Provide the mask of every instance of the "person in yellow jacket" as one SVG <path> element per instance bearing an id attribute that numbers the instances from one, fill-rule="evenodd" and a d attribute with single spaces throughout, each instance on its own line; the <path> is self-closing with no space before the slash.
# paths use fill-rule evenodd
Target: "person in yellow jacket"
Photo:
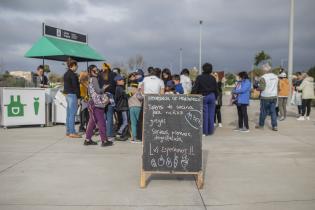
<path id="1" fill-rule="evenodd" d="M 86 131 L 86 127 L 89 119 L 89 115 L 87 107 L 88 99 L 89 101 L 88 90 L 88 75 L 87 71 L 82 71 L 79 76 L 80 90 L 81 99 L 80 108 L 80 123 L 79 132 L 84 132 Z"/>
<path id="2" fill-rule="evenodd" d="M 290 91 L 290 86 L 289 81 L 285 72 L 283 72 L 279 74 L 278 91 L 278 104 L 280 115 L 280 119 L 278 120 L 283 121 L 286 117 L 287 112 L 286 107 L 288 98 Z"/>

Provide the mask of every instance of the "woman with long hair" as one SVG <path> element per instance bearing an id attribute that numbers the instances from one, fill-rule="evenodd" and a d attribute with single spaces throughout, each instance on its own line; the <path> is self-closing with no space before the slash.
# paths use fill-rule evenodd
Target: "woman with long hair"
<path id="1" fill-rule="evenodd" d="M 110 141 L 108 141 L 106 134 L 106 127 L 104 115 L 104 110 L 105 106 L 109 103 L 109 99 L 107 95 L 105 94 L 105 90 L 107 87 L 106 85 L 102 86 L 99 86 L 99 83 L 97 78 L 98 74 L 98 70 L 96 66 L 91 64 L 88 68 L 89 77 L 89 83 L 88 90 L 90 98 L 88 107 L 89 109 L 89 114 L 90 116 L 86 132 L 86 138 L 84 142 L 84 145 L 97 145 L 97 142 L 96 142 L 92 140 L 93 132 L 94 129 L 97 124 L 98 127 L 101 140 L 101 146 L 110 146 L 114 143 Z"/>
<path id="2" fill-rule="evenodd" d="M 162 78 L 161 79 L 163 80 L 165 87 L 167 83 L 167 82 L 172 80 L 172 77 L 170 69 L 166 68 L 164 70 L 163 68 L 162 74 Z"/>

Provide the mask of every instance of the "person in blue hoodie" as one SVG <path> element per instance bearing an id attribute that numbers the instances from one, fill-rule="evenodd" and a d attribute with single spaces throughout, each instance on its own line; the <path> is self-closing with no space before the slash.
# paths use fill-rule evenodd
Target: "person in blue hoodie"
<path id="1" fill-rule="evenodd" d="M 238 74 L 240 78 L 240 82 L 238 86 L 232 91 L 233 94 L 237 94 L 237 104 L 236 102 L 238 113 L 238 120 L 239 128 L 234 130 L 244 132 L 249 132 L 248 116 L 247 111 L 247 107 L 249 104 L 250 99 L 251 83 L 248 76 L 247 72 L 243 71 Z"/>
<path id="2" fill-rule="evenodd" d="M 173 74 L 172 79 L 173 80 L 175 87 L 175 93 L 178 94 L 184 94 L 184 90 L 182 84 L 180 82 L 180 75 L 176 75 L 178 74 L 174 75 Z"/>

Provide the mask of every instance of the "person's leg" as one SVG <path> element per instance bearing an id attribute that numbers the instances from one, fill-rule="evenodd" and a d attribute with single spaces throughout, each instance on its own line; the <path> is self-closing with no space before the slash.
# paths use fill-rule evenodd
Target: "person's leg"
<path id="1" fill-rule="evenodd" d="M 217 104 L 215 108 L 214 122 L 215 123 L 217 123 Z"/>
<path id="2" fill-rule="evenodd" d="M 83 132 L 84 130 L 84 115 L 83 117 L 84 113 L 83 115 L 83 110 L 80 110 L 80 116 L 79 114 L 80 120 L 79 132 Z"/>
<path id="3" fill-rule="evenodd" d="M 89 115 L 90 116 L 89 119 L 86 131 L 86 139 L 88 140 L 92 140 L 93 133 L 95 126 L 94 116 L 93 113 L 92 114 L 90 110 Z"/>
<path id="4" fill-rule="evenodd" d="M 237 106 L 238 118 L 238 125 L 239 129 L 242 129 L 243 127 L 243 117 L 242 113 L 241 106 Z"/>
<path id="5" fill-rule="evenodd" d="M 70 117 L 70 102 L 69 102 L 70 100 L 68 95 L 66 95 L 67 106 L 66 109 L 66 134 L 69 135 L 70 133 L 69 119 Z"/>
<path id="6" fill-rule="evenodd" d="M 214 119 L 215 111 L 216 101 L 215 96 L 213 93 L 209 95 L 209 105 L 208 103 L 209 109 L 209 134 L 212 134 L 214 131 Z"/>
<path id="7" fill-rule="evenodd" d="M 132 136 L 132 140 L 136 140 L 137 132 L 137 120 L 136 111 L 136 107 L 130 107 L 130 120 L 131 124 Z"/>
<path id="8" fill-rule="evenodd" d="M 108 105 L 108 107 L 106 115 L 106 129 L 107 135 L 108 137 L 112 137 L 114 136 L 113 133 L 113 118 L 114 110 L 114 106 L 110 105 Z"/>
<path id="9" fill-rule="evenodd" d="M 221 110 L 221 106 L 218 105 L 217 114 L 218 123 L 222 123 Z"/>
<path id="10" fill-rule="evenodd" d="M 276 108 L 275 110 L 276 106 L 277 99 L 271 99 L 273 100 L 269 100 L 269 104 L 271 119 L 271 123 L 273 128 L 277 127 L 277 123 Z"/>
<path id="11" fill-rule="evenodd" d="M 123 133 L 125 129 L 128 125 L 128 120 L 127 111 L 122 111 L 121 113 L 122 119 L 122 123 L 118 131 L 119 134 L 123 134 Z"/>
<path id="12" fill-rule="evenodd" d="M 137 139 L 138 133 L 137 134 L 137 129 L 140 119 L 141 107 L 135 107 L 135 110 L 136 124 L 135 128 L 136 132 L 135 139 Z"/>
<path id="13" fill-rule="evenodd" d="M 248 116 L 247 109 L 247 105 L 243 105 L 245 104 L 241 105 L 242 114 L 243 120 L 244 125 L 246 129 L 249 129 Z"/>
<path id="14" fill-rule="evenodd" d="M 69 124 L 70 134 L 74 134 L 76 133 L 75 126 L 75 118 L 77 111 L 77 96 L 74 94 L 68 94 L 69 98 L 69 109 L 70 107 L 69 113 L 70 111 L 69 116 Z"/>
<path id="15" fill-rule="evenodd" d="M 306 99 L 302 99 L 302 111 L 301 116 L 304 117 L 306 112 Z"/>
<path id="16" fill-rule="evenodd" d="M 204 96 L 203 99 L 203 134 L 208 135 L 209 133 L 208 125 L 209 121 L 209 113 L 208 100 L 207 96 Z"/>
<path id="17" fill-rule="evenodd" d="M 85 109 L 84 110 L 84 123 L 86 129 L 87 127 L 87 126 L 89 119 L 89 115 L 88 108 L 87 108 Z"/>
<path id="18" fill-rule="evenodd" d="M 265 99 L 261 99 L 260 102 L 260 112 L 259 121 L 259 125 L 260 127 L 264 127 L 265 121 L 266 115 L 267 117 L 266 106 L 266 101 Z"/>
<path id="19" fill-rule="evenodd" d="M 284 118 L 286 118 L 287 114 L 287 102 L 288 98 L 286 97 L 284 98 L 283 99 L 283 106 L 284 114 Z"/>
<path id="20" fill-rule="evenodd" d="M 311 108 L 311 103 L 312 99 L 307 99 L 306 104 L 307 109 L 306 116 L 309 117 L 310 116 Z"/>
<path id="21" fill-rule="evenodd" d="M 300 105 L 296 106 L 298 107 L 298 114 L 301 115 L 302 115 L 302 105 Z"/>
<path id="22" fill-rule="evenodd" d="M 106 128 L 104 114 L 104 108 L 95 108 L 95 113 L 94 115 L 96 119 L 98 128 L 99 128 L 99 132 L 100 136 L 102 142 L 105 142 L 107 140 L 106 133 Z"/>
<path id="23" fill-rule="evenodd" d="M 278 99 L 278 104 L 280 115 L 280 117 L 284 117 L 284 114 L 283 101 L 284 98 L 280 97 Z"/>
<path id="24" fill-rule="evenodd" d="M 142 133 L 143 117 L 143 107 L 140 107 L 139 118 L 137 126 L 137 139 L 142 140 Z"/>

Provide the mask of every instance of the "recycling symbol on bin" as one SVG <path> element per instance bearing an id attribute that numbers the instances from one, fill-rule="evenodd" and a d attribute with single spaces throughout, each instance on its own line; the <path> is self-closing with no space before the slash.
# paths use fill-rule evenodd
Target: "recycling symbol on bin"
<path id="1" fill-rule="evenodd" d="M 26 106 L 26 104 L 22 104 L 20 100 L 20 95 L 17 95 L 16 100 L 14 100 L 14 96 L 12 94 L 10 97 L 10 104 L 4 106 L 7 106 L 7 109 L 8 117 L 20 117 L 24 116 L 24 106 Z"/>

